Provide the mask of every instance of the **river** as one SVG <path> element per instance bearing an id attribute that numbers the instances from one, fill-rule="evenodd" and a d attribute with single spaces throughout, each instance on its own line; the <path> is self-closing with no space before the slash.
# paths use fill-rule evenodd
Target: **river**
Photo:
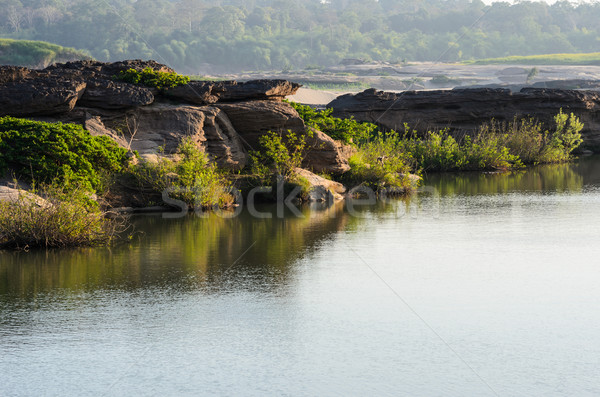
<path id="1" fill-rule="evenodd" d="M 529 396 L 600 395 L 600 157 L 586 157 L 575 164 L 533 167 L 524 173 L 429 175 L 421 192 L 405 200 L 391 200 L 372 205 L 340 203 L 329 208 L 302 208 L 302 218 L 290 213 L 281 218 L 271 205 L 259 209 L 272 217 L 255 218 L 245 209 L 230 219 L 219 214 L 168 219 L 159 214 L 134 217 L 135 232 L 131 241 L 112 248 L 0 253 L 0 396 L 172 396 L 225 395 L 353 396 L 366 395 L 415 396 Z"/>

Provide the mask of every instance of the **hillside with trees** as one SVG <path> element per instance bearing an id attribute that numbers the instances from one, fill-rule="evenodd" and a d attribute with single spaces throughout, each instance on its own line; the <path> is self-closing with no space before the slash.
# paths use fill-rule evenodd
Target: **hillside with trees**
<path id="1" fill-rule="evenodd" d="M 184 73 L 233 72 L 244 70 L 283 70 L 334 65 L 346 58 L 393 62 L 428 61 L 466 61 L 476 59 L 554 53 L 597 52 L 600 47 L 600 3 L 573 4 L 563 1 L 551 5 L 541 2 L 495 3 L 487 5 L 480 1 L 450 0 L 331 0 L 324 2 L 317 0 L 215 0 L 136 0 L 0 0 L 0 37 L 49 41 L 60 45 L 88 50 L 94 58 L 104 61 L 137 58 L 152 58 L 169 65 Z"/>
<path id="2" fill-rule="evenodd" d="M 6 39 L 0 39 L 0 64 L 11 65 L 35 67 L 43 68 L 53 63 L 60 62 L 83 59 L 91 59 L 90 54 L 85 51 L 80 51 L 72 48 L 68 48 L 53 44 L 41 41 L 18 40 Z"/>

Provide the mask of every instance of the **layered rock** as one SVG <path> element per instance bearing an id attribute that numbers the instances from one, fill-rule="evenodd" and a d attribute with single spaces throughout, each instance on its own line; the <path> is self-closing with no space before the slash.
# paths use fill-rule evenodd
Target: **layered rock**
<path id="1" fill-rule="evenodd" d="M 222 167 L 236 169 L 244 167 L 247 160 L 247 150 L 259 150 L 259 136 L 269 131 L 285 132 L 290 131 L 303 136 L 307 131 L 303 121 L 295 110 L 281 99 L 296 92 L 300 85 L 283 80 L 258 80 L 245 82 L 227 81 L 193 81 L 185 85 L 161 90 L 134 85 L 115 79 L 119 72 L 131 69 L 140 71 L 147 68 L 162 72 L 174 72 L 170 68 L 152 61 L 133 60 L 113 63 L 105 63 L 94 61 L 79 61 L 53 65 L 41 70 L 13 67 L 0 67 L 0 115 L 24 116 L 47 121 L 61 121 L 81 124 L 93 134 L 109 136 L 125 148 L 137 151 L 147 159 L 173 154 L 184 137 L 191 137 L 200 149 L 204 151 Z M 309 152 L 306 165 L 319 172 L 341 173 L 349 168 L 343 153 L 343 147 L 319 131 L 308 138 Z"/>
<path id="2" fill-rule="evenodd" d="M 423 132 L 429 129 L 440 129 L 449 128 L 453 133 L 474 131 L 481 125 L 493 119 L 499 121 L 510 121 L 517 117 L 533 117 L 549 125 L 553 123 L 553 118 L 562 108 L 564 112 L 573 112 L 586 125 L 582 131 L 585 147 L 596 149 L 600 149 L 600 93 L 596 91 L 586 91 L 526 88 L 516 92 L 505 89 L 480 89 L 463 89 L 394 93 L 378 91 L 371 89 L 355 95 L 350 94 L 338 97 L 327 106 L 334 109 L 333 117 L 353 117 L 357 120 L 377 123 L 387 129 L 403 130 L 405 123 L 418 131 Z"/>
<path id="3" fill-rule="evenodd" d="M 79 78 L 68 78 L 63 76 L 45 75 L 29 71 L 23 68 L 5 67 L 0 67 L 0 116 L 8 115 L 17 116 L 44 115 L 68 112 L 74 109 L 76 103 L 82 96 L 86 87 L 85 81 Z"/>
<path id="4" fill-rule="evenodd" d="M 271 131 L 284 133 L 288 131 L 298 134 L 304 134 L 306 130 L 303 120 L 299 116 L 295 109 L 286 103 L 264 100 L 257 101 L 247 101 L 223 104 L 219 103 L 214 105 L 226 113 L 231 121 L 235 129 L 241 137 L 247 149 L 256 150 L 260 148 L 259 138 L 267 132 Z"/>

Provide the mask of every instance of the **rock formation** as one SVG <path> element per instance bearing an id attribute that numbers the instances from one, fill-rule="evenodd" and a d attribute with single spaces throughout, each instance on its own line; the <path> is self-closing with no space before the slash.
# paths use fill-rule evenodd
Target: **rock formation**
<path id="1" fill-rule="evenodd" d="M 127 149 L 135 150 L 148 159 L 173 154 L 182 138 L 190 136 L 202 150 L 224 168 L 239 169 L 246 165 L 247 151 L 259 149 L 258 138 L 267 131 L 306 133 L 306 127 L 296 111 L 281 99 L 296 92 L 300 85 L 283 80 L 259 80 L 243 82 L 229 81 L 192 81 L 185 85 L 161 90 L 127 83 L 113 78 L 120 72 L 132 68 L 138 70 L 150 68 L 156 71 L 173 72 L 169 67 L 152 61 L 133 60 L 111 63 L 92 61 L 79 61 L 53 65 L 41 70 L 0 65 L 0 116 L 28 117 L 46 121 L 61 121 L 81 124 L 93 134 L 109 136 Z M 341 145 L 320 133 L 314 133 L 309 140 L 310 151 L 307 164 L 316 172 L 344 173 L 349 167 Z"/>
<path id="2" fill-rule="evenodd" d="M 420 132 L 430 129 L 439 129 L 448 128 L 454 133 L 475 131 L 479 126 L 493 119 L 500 121 L 510 121 L 516 117 L 532 117 L 549 125 L 562 107 L 564 112 L 573 112 L 586 125 L 582 131 L 585 147 L 596 151 L 600 149 L 600 91 L 585 91 L 535 88 L 525 88 L 516 93 L 506 89 L 463 89 L 428 91 L 409 91 L 401 93 L 382 92 L 372 89 L 356 94 L 342 95 L 326 106 L 334 109 L 333 116 L 340 117 L 353 117 L 357 120 L 377 123 L 387 129 L 403 130 L 405 123 Z"/>

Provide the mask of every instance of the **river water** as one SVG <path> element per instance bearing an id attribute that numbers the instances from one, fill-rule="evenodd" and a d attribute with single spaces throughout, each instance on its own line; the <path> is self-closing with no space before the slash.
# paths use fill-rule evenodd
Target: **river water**
<path id="1" fill-rule="evenodd" d="M 168 396 L 229 395 L 351 396 L 372 395 L 409 396 L 600 396 L 600 158 L 588 157 L 575 164 L 539 167 L 517 174 L 429 175 L 424 189 L 412 198 L 350 207 L 343 203 L 327 209 L 302 209 L 303 218 L 290 213 L 279 219 L 273 206 L 259 209 L 272 218 L 254 218 L 246 211 L 231 219 L 216 215 L 170 219 L 159 215 L 135 217 L 136 234 L 130 242 L 113 248 L 0 254 L 0 396 Z"/>

